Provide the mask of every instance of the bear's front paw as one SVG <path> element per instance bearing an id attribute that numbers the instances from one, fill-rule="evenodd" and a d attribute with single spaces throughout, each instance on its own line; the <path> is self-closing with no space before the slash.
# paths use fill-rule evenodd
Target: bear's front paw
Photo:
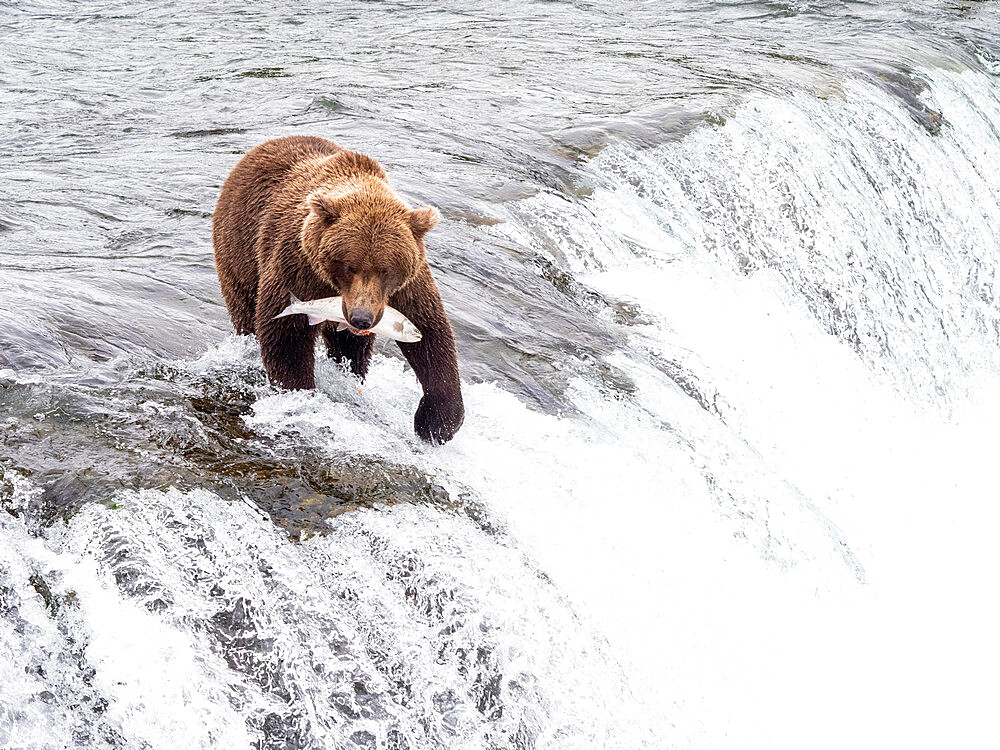
<path id="1" fill-rule="evenodd" d="M 454 437 L 464 420 L 464 407 L 461 397 L 436 397 L 429 395 L 423 395 L 415 415 L 414 424 L 415 432 L 421 439 L 436 444 L 440 444 L 448 441 Z"/>

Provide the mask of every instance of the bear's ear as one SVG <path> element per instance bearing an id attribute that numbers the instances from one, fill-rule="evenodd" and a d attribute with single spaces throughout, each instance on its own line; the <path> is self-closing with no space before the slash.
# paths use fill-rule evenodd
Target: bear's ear
<path id="1" fill-rule="evenodd" d="M 427 232 L 438 224 L 440 214 L 437 209 L 433 207 L 424 207 L 410 212 L 410 224 L 411 230 L 415 238 L 419 239 Z"/>
<path id="2" fill-rule="evenodd" d="M 311 212 L 325 222 L 332 223 L 338 220 L 341 215 L 341 208 L 340 201 L 337 197 L 321 191 L 315 191 L 308 196 L 307 200 L 307 204 Z"/>

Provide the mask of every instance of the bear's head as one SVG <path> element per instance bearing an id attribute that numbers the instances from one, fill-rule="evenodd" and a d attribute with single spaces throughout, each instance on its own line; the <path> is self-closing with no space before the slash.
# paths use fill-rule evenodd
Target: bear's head
<path id="1" fill-rule="evenodd" d="M 380 181 L 367 181 L 329 190 L 315 190 L 306 200 L 308 211 L 303 223 L 301 238 L 303 251 L 314 271 L 338 291 L 343 298 L 344 315 L 354 329 L 366 330 L 379 323 L 390 296 L 405 286 L 419 271 L 426 258 L 423 236 L 438 223 L 439 215 L 437 209 L 430 207 L 411 210 L 393 190 Z"/>

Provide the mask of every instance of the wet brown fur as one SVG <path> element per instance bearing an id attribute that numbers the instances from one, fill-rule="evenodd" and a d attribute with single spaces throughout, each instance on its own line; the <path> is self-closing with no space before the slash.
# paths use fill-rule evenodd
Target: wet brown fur
<path id="1" fill-rule="evenodd" d="M 216 265 L 224 298 L 237 333 L 257 335 L 268 376 L 275 385 L 294 389 L 314 387 L 314 340 L 321 332 L 330 356 L 346 361 L 361 379 L 367 373 L 375 337 L 334 330 L 331 324 L 309 326 L 304 314 L 273 319 L 288 304 L 290 293 L 304 300 L 343 295 L 345 317 L 377 323 L 387 304 L 401 311 L 423 332 L 421 342 L 398 344 L 425 391 L 415 415 L 415 430 L 423 439 L 438 442 L 449 440 L 461 425 L 464 413 L 453 334 L 425 255 L 424 234 L 437 224 L 438 212 L 432 208 L 411 210 L 392 188 L 382 167 L 374 160 L 318 137 L 294 136 L 267 141 L 246 153 L 225 182 L 212 220 Z"/>

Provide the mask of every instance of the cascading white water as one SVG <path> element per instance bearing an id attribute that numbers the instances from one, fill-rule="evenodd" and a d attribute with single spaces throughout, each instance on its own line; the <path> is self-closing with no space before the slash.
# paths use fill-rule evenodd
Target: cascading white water
<path id="1" fill-rule="evenodd" d="M 850 83 L 831 96 L 752 97 L 723 125 L 704 126 L 678 142 L 647 151 L 610 148 L 593 161 L 594 194 L 581 204 L 547 193 L 514 208 L 516 222 L 496 229 L 535 248 L 600 292 L 635 303 L 642 312 L 630 338 L 631 352 L 613 356 L 636 379 L 639 411 L 679 436 L 716 497 L 718 526 L 696 544 L 719 545 L 723 520 L 734 515 L 769 536 L 749 534 L 765 564 L 728 559 L 721 574 L 707 560 L 651 575 L 626 618 L 645 637 L 629 639 L 637 664 L 659 653 L 651 681 L 691 659 L 672 701 L 690 700 L 692 684 L 702 685 L 704 725 L 694 733 L 710 746 L 861 746 L 961 744 L 980 746 L 990 730 L 980 713 L 997 694 L 979 680 L 997 667 L 998 648 L 988 645 L 998 615 L 981 597 L 998 557 L 989 538 L 997 520 L 992 434 L 997 402 L 1000 309 L 996 301 L 1000 216 L 1000 104 L 994 79 L 981 73 L 936 70 L 923 75 L 932 84 L 925 96 L 947 123 L 938 134 L 928 133 L 897 100 L 871 84 Z M 584 410 L 651 462 L 675 463 L 636 424 L 602 405 Z M 659 586 L 666 592 L 661 618 L 682 602 L 689 629 L 678 643 L 665 627 L 660 649 L 648 648 L 659 626 L 642 617 Z M 691 530 L 656 481 L 644 491 L 643 530 L 653 518 Z M 797 578 L 778 570 L 833 545 L 856 580 L 840 579 L 838 565 L 796 564 Z M 782 528 L 775 557 L 771 537 L 774 515 L 810 520 L 829 535 L 808 537 L 805 524 Z M 704 407 L 699 419 L 681 407 L 672 381 Z M 680 597 L 671 587 L 693 568 L 693 579 Z M 710 559 L 728 558 L 716 547 Z"/>

